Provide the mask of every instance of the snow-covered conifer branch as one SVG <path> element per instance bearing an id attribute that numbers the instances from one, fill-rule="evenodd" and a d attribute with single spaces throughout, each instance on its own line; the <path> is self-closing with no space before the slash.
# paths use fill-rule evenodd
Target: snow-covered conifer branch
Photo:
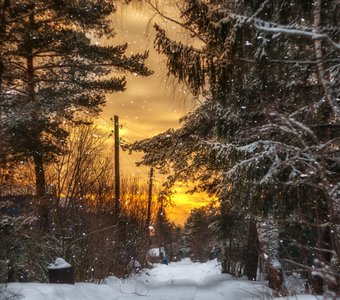
<path id="1" fill-rule="evenodd" d="M 269 22 L 256 17 L 256 13 L 252 16 L 241 15 L 222 10 L 216 10 L 220 14 L 225 14 L 225 17 L 221 18 L 218 22 L 211 22 L 216 28 L 224 24 L 230 23 L 232 20 L 238 22 L 239 25 L 242 26 L 246 25 L 251 26 L 253 25 L 257 30 L 266 32 L 274 34 L 281 34 L 305 37 L 314 40 L 326 40 L 334 47 L 338 50 L 340 50 L 340 44 L 331 39 L 329 35 L 325 33 L 317 32 L 313 31 L 312 29 L 308 30 L 305 28 L 299 28 L 298 26 L 286 25 L 279 24 L 275 22 Z"/>
<path id="2" fill-rule="evenodd" d="M 280 33 L 288 35 L 305 37 L 309 38 L 313 40 L 326 40 L 338 50 L 340 50 L 340 44 L 335 42 L 330 38 L 328 34 L 322 33 L 317 33 L 310 31 L 298 29 L 291 28 L 287 28 L 284 26 L 277 24 L 271 24 L 273 23 L 266 24 L 270 26 L 266 26 L 265 22 L 261 21 L 262 22 L 256 23 L 254 24 L 256 28 L 260 31 L 268 32 L 271 33 L 276 34 Z M 274 25 L 275 27 L 270 27 Z"/>

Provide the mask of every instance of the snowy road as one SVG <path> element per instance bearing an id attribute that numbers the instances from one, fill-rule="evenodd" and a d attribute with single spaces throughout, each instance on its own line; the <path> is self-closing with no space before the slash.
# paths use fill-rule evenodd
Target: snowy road
<path id="1" fill-rule="evenodd" d="M 168 265 L 158 265 L 154 268 L 133 276 L 125 280 L 121 280 L 114 277 L 109 277 L 104 284 L 98 285 L 94 284 L 80 283 L 74 285 L 63 285 L 31 283 L 25 284 L 14 283 L 9 285 L 10 289 L 17 292 L 22 295 L 24 300 L 120 300 L 134 300 L 138 299 L 159 300 L 188 300 L 192 299 L 199 300 L 207 299 L 220 300 L 228 300 L 257 299 L 258 293 L 264 286 L 259 283 L 255 283 L 244 280 L 234 278 L 229 275 L 221 274 L 215 260 L 204 264 L 198 263 L 193 263 L 188 260 L 185 260 L 177 263 L 172 263 Z"/>
<path id="2" fill-rule="evenodd" d="M 222 274 L 215 260 L 204 264 L 198 263 L 192 263 L 189 259 L 184 261 L 167 265 L 158 265 L 153 269 L 149 270 L 140 276 L 135 276 L 123 282 L 119 283 L 121 291 L 125 296 L 117 299 L 135 299 L 136 295 L 144 296 L 148 299 L 162 300 L 171 299 L 185 300 L 190 299 L 212 299 L 216 300 L 223 299 L 232 299 L 236 300 L 243 299 L 253 299 L 257 289 L 261 289 L 261 285 L 255 286 L 252 282 L 241 280 L 233 279 L 230 275 Z M 108 284 L 118 287 L 117 282 L 110 282 L 109 278 Z"/>

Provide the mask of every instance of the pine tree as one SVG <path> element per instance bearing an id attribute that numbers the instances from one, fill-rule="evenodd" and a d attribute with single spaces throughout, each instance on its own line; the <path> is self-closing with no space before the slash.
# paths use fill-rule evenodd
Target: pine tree
<path id="1" fill-rule="evenodd" d="M 160 249 L 163 248 L 164 252 L 160 253 L 161 259 L 162 261 L 164 259 L 168 261 L 170 259 L 171 261 L 173 255 L 172 250 L 172 236 L 173 224 L 171 224 L 166 212 L 166 211 L 162 205 L 158 209 L 155 221 L 156 240 Z"/>
<path id="2" fill-rule="evenodd" d="M 144 76 L 152 74 L 143 63 L 149 54 L 136 54 L 128 57 L 124 54 L 128 44 L 113 46 L 101 46 L 93 42 L 90 36 L 111 38 L 115 33 L 110 23 L 109 17 L 115 10 L 115 5 L 109 0 L 83 0 L 79 1 L 57 0 L 42 1 L 22 0 L 8 2 L 8 9 L 3 8 L 2 13 L 16 18 L 21 21 L 8 23 L 2 38 L 1 58 L 5 65 L 2 77 L 2 134 L 12 157 L 32 158 L 35 166 L 36 184 L 36 192 L 39 197 L 46 194 L 44 164 L 54 160 L 57 154 L 62 151 L 67 133 L 63 124 L 81 124 L 90 116 L 97 115 L 105 103 L 105 94 L 124 90 L 126 83 L 125 77 L 115 77 L 118 72 L 131 72 Z"/>
<path id="3" fill-rule="evenodd" d="M 338 144 L 339 112 L 339 61 L 337 57 L 339 28 L 337 21 L 338 5 L 336 1 L 212 1 L 189 0 L 183 1 L 182 14 L 182 27 L 187 29 L 192 38 L 198 41 L 198 47 L 171 40 L 163 29 L 156 25 L 157 36 L 155 43 L 157 50 L 166 56 L 169 73 L 189 87 L 194 95 L 206 99 L 197 109 L 182 118 L 182 128 L 175 130 L 171 129 L 153 138 L 134 143 L 129 150 L 145 152 L 142 163 L 163 168 L 169 164 L 174 172 L 169 178 L 168 187 L 177 180 L 184 181 L 192 180 L 197 182 L 197 188 L 217 195 L 224 202 L 249 214 L 272 215 L 283 217 L 296 214 L 306 219 L 306 212 L 313 215 L 313 221 L 319 228 L 319 247 L 327 250 L 322 254 L 318 254 L 327 265 L 330 261 L 329 253 L 331 246 L 339 254 L 336 229 L 339 219 L 332 213 L 339 202 L 339 148 Z M 321 224 L 331 224 L 333 232 L 328 227 Z"/>
<path id="4" fill-rule="evenodd" d="M 198 261 L 203 262 L 207 261 L 210 257 L 211 252 L 215 243 L 214 243 L 216 239 L 213 231 L 210 227 L 210 225 L 213 221 L 213 215 L 210 207 L 204 207 L 200 208 L 196 208 L 191 211 L 186 221 L 184 228 L 185 242 L 188 246 L 190 250 L 190 256 L 193 261 Z"/>

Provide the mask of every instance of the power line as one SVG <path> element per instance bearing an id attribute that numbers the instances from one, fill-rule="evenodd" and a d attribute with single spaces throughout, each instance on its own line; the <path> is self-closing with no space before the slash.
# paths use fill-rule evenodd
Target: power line
<path id="1" fill-rule="evenodd" d="M 127 129 L 132 131 L 146 138 L 148 138 L 147 134 L 146 136 L 145 133 L 142 133 L 136 130 L 126 126 L 124 127 L 127 128 Z"/>

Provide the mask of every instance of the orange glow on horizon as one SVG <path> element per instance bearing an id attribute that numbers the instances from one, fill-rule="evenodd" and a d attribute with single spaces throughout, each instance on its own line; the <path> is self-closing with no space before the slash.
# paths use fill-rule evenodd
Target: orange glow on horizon
<path id="1" fill-rule="evenodd" d="M 98 39 L 94 41 L 104 45 L 128 44 L 127 55 L 149 51 L 149 57 L 146 62 L 149 68 L 153 70 L 154 74 L 148 77 L 135 76 L 134 74 L 126 74 L 127 83 L 125 91 L 107 95 L 107 104 L 98 120 L 98 124 L 107 132 L 112 132 L 113 124 L 109 119 L 118 114 L 121 126 L 120 135 L 122 143 L 128 143 L 152 137 L 171 128 L 178 128 L 180 118 L 187 113 L 197 104 L 194 100 L 190 101 L 189 93 L 185 87 L 174 83 L 174 80 L 167 78 L 167 69 L 164 56 L 159 55 L 152 45 L 155 37 L 155 31 L 150 25 L 150 21 L 157 22 L 173 35 L 182 39 L 186 38 L 182 30 L 172 23 L 155 16 L 153 11 L 143 5 L 143 9 L 129 5 L 114 14 L 112 20 L 117 34 L 113 40 L 102 40 Z M 202 194 L 189 195 L 185 193 L 188 189 L 183 185 L 178 184 L 174 188 L 176 192 L 172 199 L 174 206 L 168 206 L 166 209 L 169 219 L 179 225 L 183 225 L 188 215 L 193 208 L 209 204 L 212 200 L 209 196 Z M 141 159 L 142 154 L 138 153 L 129 154 L 121 150 L 121 177 L 136 177 L 147 183 L 149 179 L 149 167 L 136 167 L 135 163 Z M 166 177 L 156 174 L 154 193 L 157 193 Z M 163 8 L 175 18 L 179 17 L 175 10 L 165 3 Z"/>
<path id="2" fill-rule="evenodd" d="M 172 198 L 174 206 L 168 206 L 166 209 L 167 215 L 171 221 L 175 222 L 178 225 L 183 226 L 191 210 L 195 208 L 199 208 L 210 204 L 216 200 L 208 195 L 204 193 L 199 193 L 189 194 L 185 193 L 190 189 L 190 187 L 180 183 L 178 183 L 174 188 L 175 193 Z"/>

